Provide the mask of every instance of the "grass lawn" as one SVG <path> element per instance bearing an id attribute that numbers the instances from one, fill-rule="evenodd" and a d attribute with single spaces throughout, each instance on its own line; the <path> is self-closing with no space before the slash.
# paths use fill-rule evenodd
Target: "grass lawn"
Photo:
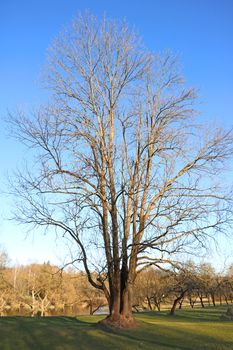
<path id="1" fill-rule="evenodd" d="M 141 327 L 133 330 L 103 330 L 96 327 L 96 322 L 101 319 L 101 316 L 81 316 L 76 318 L 62 317 L 33 318 L 25 317 L 6 317 L 0 319 L 0 350 L 72 350 L 76 349 L 81 350 L 105 349 L 134 350 L 141 349 L 145 350 L 149 349 L 162 350 L 206 350 L 233 350 L 233 322 L 220 320 L 220 315 L 224 312 L 226 308 L 222 307 L 188 310 L 178 310 L 176 316 L 167 316 L 166 311 L 160 312 L 141 313 L 136 315 L 137 319 L 141 321 Z"/>

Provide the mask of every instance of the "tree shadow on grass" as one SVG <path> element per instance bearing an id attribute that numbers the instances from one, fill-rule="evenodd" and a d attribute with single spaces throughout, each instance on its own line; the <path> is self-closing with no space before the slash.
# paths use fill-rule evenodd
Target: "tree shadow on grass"
<path id="1" fill-rule="evenodd" d="M 87 330 L 93 327 L 93 324 L 88 322 L 84 322 L 75 318 L 65 317 L 50 317 L 40 318 L 18 317 L 8 317 L 0 319 L 0 349 L 3 350 L 32 350 L 49 350 L 53 349 L 62 350 L 69 349 L 67 350 L 77 349 L 77 344 L 81 343 L 79 349 L 85 349 L 86 342 L 84 340 Z"/>
<path id="2" fill-rule="evenodd" d="M 233 330 L 233 325 L 231 328 L 231 332 L 228 333 L 223 341 L 223 337 L 218 337 L 218 334 L 223 330 L 218 329 L 219 323 L 210 333 L 211 324 L 207 324 L 207 333 L 200 332 L 200 328 L 195 329 L 195 322 L 189 329 L 186 323 L 186 327 L 180 329 L 179 326 L 173 327 L 158 324 L 149 325 L 144 323 L 141 329 L 127 331 L 110 329 L 106 330 L 112 336 L 113 334 L 118 337 L 125 338 L 125 342 L 133 341 L 136 344 L 141 344 L 141 349 L 150 349 L 163 350 L 167 349 L 186 350 L 233 350 L 233 337 L 231 334 Z M 230 340 L 228 337 L 230 334 Z"/>
<path id="3" fill-rule="evenodd" d="M 151 319 L 159 321 L 159 320 L 168 321 L 183 321 L 187 322 L 192 321 L 190 322 L 196 321 L 203 322 L 201 321 L 215 322 L 220 320 L 221 315 L 225 313 L 228 307 L 224 306 L 219 306 L 215 307 L 211 306 L 213 307 L 199 308 L 192 308 L 194 309 L 188 308 L 179 310 L 176 310 L 175 314 L 171 315 L 169 310 L 164 310 L 159 312 L 155 311 L 143 312 L 139 314 L 135 314 L 137 319 L 137 315 L 139 315 L 139 318 Z"/>
<path id="4" fill-rule="evenodd" d="M 8 317 L 0 319 L 0 350 L 89 350 L 135 350 L 139 349 L 148 350 L 179 350 L 233 350 L 233 325 L 229 324 L 225 339 L 218 337 L 219 332 L 224 331 L 224 324 L 218 323 L 200 323 L 196 319 L 187 323 L 184 317 L 182 322 L 177 322 L 172 318 L 164 316 L 154 323 L 152 318 L 153 314 L 147 315 L 143 314 L 141 318 L 147 322 L 141 322 L 142 327 L 135 329 L 123 330 L 119 330 L 112 328 L 102 329 L 95 323 L 99 318 L 82 317 L 78 318 L 70 317 L 52 317 L 40 318 L 18 317 Z M 203 332 L 203 326 L 207 328 Z"/>

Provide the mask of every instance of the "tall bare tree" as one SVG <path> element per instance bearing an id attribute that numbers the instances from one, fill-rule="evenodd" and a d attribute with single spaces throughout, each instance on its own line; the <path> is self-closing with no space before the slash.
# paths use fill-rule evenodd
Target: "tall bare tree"
<path id="1" fill-rule="evenodd" d="M 223 190 L 216 179 L 223 168 L 223 164 L 232 154 L 232 134 L 219 129 L 203 128 L 196 122 L 194 113 L 195 91 L 186 87 L 179 71 L 176 57 L 170 52 L 160 55 L 151 54 L 142 45 L 140 39 L 125 23 L 106 19 L 99 20 L 89 14 L 75 18 L 71 24 L 54 42 L 49 52 L 49 61 L 45 84 L 54 92 L 50 104 L 41 108 L 38 112 L 28 117 L 21 113 L 10 117 L 16 136 L 35 150 L 35 164 L 19 172 L 13 184 L 19 199 L 17 206 L 16 219 L 23 223 L 54 228 L 71 237 L 81 252 L 77 259 L 82 262 L 90 283 L 98 289 L 103 291 L 109 303 L 110 315 L 105 321 L 120 326 L 133 326 L 132 307 L 132 287 L 137 273 L 149 265 L 173 264 L 177 253 L 187 252 L 203 245 L 207 236 L 214 236 L 216 232 L 226 230 L 231 221 L 231 196 L 224 182 Z"/>

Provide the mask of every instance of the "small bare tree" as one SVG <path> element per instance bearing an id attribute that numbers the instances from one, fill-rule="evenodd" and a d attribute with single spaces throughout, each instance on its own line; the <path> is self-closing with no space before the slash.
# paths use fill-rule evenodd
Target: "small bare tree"
<path id="1" fill-rule="evenodd" d="M 219 231 L 225 231 L 231 222 L 231 196 L 224 182 L 222 189 L 217 180 L 217 175 L 223 171 L 223 164 L 232 154 L 232 134 L 216 128 L 203 128 L 194 122 L 194 111 L 195 91 L 185 87 L 183 79 L 179 72 L 176 57 L 169 52 L 162 55 L 153 55 L 145 50 L 137 35 L 132 32 L 125 23 L 104 19 L 100 21 L 88 14 L 74 19 L 69 28 L 56 39 L 49 53 L 49 67 L 46 80 L 53 93 L 51 104 L 42 108 L 34 115 L 27 117 L 20 113 L 10 118 L 19 139 L 35 150 L 35 164 L 19 172 L 12 184 L 19 198 L 15 217 L 19 222 L 56 229 L 71 237 L 80 249 L 79 259 L 82 263 L 92 286 L 104 292 L 109 304 L 110 316 L 104 321 L 120 326 L 131 326 L 134 322 L 132 315 L 132 287 L 138 272 L 148 265 L 174 264 L 176 253 L 187 252 L 203 245 L 206 239 Z M 99 278 L 94 278 L 92 273 L 98 259 Z"/>

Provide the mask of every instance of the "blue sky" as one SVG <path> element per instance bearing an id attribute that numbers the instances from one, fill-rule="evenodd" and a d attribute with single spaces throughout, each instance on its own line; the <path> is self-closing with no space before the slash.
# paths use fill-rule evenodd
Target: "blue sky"
<path id="1" fill-rule="evenodd" d="M 233 0 L 142 0 L 120 0 L 116 1 L 96 0 L 20 0 L 2 0 L 0 4 L 0 116 L 1 120 L 0 139 L 0 190 L 5 191 L 5 175 L 21 163 L 24 153 L 23 147 L 7 136 L 4 120 L 8 110 L 12 111 L 18 106 L 29 110 L 37 106 L 46 99 L 46 93 L 41 87 L 39 81 L 39 75 L 42 68 L 45 63 L 46 51 L 53 39 L 72 18 L 78 12 L 88 10 L 97 15 L 105 14 L 115 18 L 125 18 L 130 25 L 135 26 L 149 48 L 154 51 L 160 51 L 169 48 L 180 55 L 187 84 L 199 88 L 200 102 L 199 106 L 203 120 L 216 121 L 230 127 L 233 123 L 233 111 L 232 107 L 233 91 Z M 53 238 L 46 237 L 36 234 L 25 240 L 23 229 L 13 222 L 9 222 L 4 219 L 10 212 L 10 201 L 5 195 L 1 193 L 0 226 L 0 244 L 4 245 L 13 261 L 23 262 L 51 260 L 57 262 L 62 254 L 62 246 Z"/>

